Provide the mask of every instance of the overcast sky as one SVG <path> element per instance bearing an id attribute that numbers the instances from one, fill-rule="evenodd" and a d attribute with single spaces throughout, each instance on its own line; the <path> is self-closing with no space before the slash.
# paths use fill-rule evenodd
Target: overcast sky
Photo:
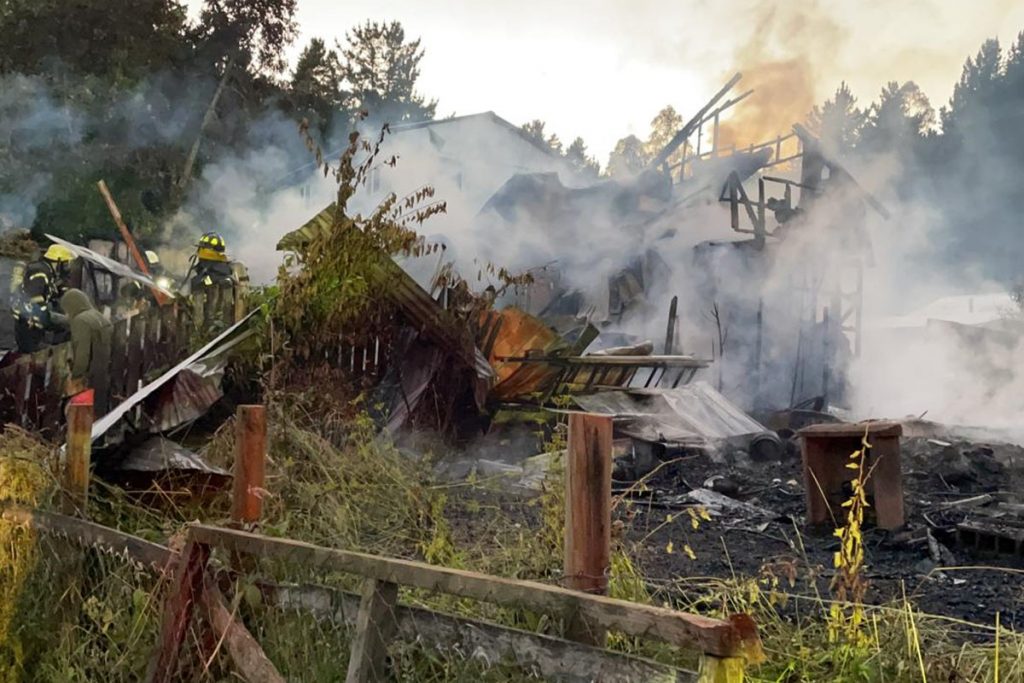
<path id="1" fill-rule="evenodd" d="M 453 0 L 431 3 L 419 0 L 297 0 L 301 36 L 290 52 L 292 62 L 309 38 L 343 39 L 346 29 L 367 19 L 401 21 L 410 37 L 421 36 L 426 53 L 422 63 L 421 92 L 439 100 L 438 116 L 492 110 L 517 125 L 538 117 L 565 142 L 580 134 L 603 164 L 616 140 L 631 133 L 644 137 L 657 110 L 669 103 L 687 118 L 736 70 L 746 76 L 737 89 L 761 86 L 747 104 L 749 110 L 774 112 L 760 120 L 765 133 L 785 132 L 791 119 L 831 93 L 842 79 L 848 81 L 863 104 L 870 102 L 887 80 L 916 80 L 937 107 L 948 100 L 965 58 L 976 51 L 984 39 L 997 36 L 1006 48 L 1024 27 L 1024 2 L 1017 0 L 809 0 L 786 2 L 751 0 Z M 188 0 L 194 11 L 202 0 Z"/>

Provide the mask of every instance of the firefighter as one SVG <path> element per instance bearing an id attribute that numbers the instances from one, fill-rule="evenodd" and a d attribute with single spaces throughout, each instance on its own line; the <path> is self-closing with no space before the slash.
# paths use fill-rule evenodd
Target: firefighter
<path id="1" fill-rule="evenodd" d="M 158 305 L 158 300 L 152 289 L 135 280 L 128 278 L 124 278 L 119 288 L 117 304 L 118 313 L 123 315 L 130 311 L 143 309 Z M 166 273 L 156 251 L 146 250 L 143 254 L 149 272 L 149 276 L 160 288 L 172 292 L 174 285 L 172 280 Z"/>
<path id="2" fill-rule="evenodd" d="M 188 288 L 188 292 L 194 294 L 208 287 L 230 287 L 236 283 L 235 271 L 227 257 L 225 241 L 219 234 L 212 232 L 207 232 L 198 240 L 196 252 L 192 259 L 183 287 Z"/>
<path id="3" fill-rule="evenodd" d="M 172 279 L 167 273 L 157 252 L 153 250 L 146 250 L 144 253 L 151 279 L 159 286 L 169 291 L 173 290 L 174 284 Z"/>
<path id="4" fill-rule="evenodd" d="M 76 258 L 70 250 L 61 245 L 54 244 L 49 247 L 41 259 L 15 269 L 12 279 L 12 297 L 16 344 L 20 352 L 29 353 L 39 349 L 45 339 L 47 332 L 59 333 L 66 328 L 67 322 L 59 306 L 60 297 L 68 288 L 72 261 Z"/>

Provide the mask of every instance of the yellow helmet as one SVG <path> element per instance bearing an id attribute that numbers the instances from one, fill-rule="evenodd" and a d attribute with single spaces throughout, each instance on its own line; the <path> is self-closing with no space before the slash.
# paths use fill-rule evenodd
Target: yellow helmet
<path id="1" fill-rule="evenodd" d="M 218 234 L 214 232 L 208 232 L 200 237 L 197 246 L 197 257 L 202 260 L 221 261 L 227 261 L 225 240 Z"/>
<path id="2" fill-rule="evenodd" d="M 69 262 L 75 259 L 75 255 L 67 248 L 58 244 L 52 244 L 47 250 L 44 255 L 44 259 L 57 262 Z"/>

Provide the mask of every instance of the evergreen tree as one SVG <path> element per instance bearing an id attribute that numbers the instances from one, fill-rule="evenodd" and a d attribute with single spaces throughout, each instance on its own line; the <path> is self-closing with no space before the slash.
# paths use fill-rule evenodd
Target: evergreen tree
<path id="1" fill-rule="evenodd" d="M 545 132 L 546 123 L 538 119 L 536 119 L 522 125 L 520 129 L 528 138 L 539 145 L 547 147 L 558 156 L 564 156 L 565 152 L 563 144 L 557 134 L 553 133 L 549 135 Z"/>
<path id="2" fill-rule="evenodd" d="M 1004 83 L 1003 90 L 1009 97 L 1018 101 L 1024 101 L 1024 30 L 1018 34 L 1016 41 L 1007 52 L 1004 70 Z"/>
<path id="3" fill-rule="evenodd" d="M 365 111 L 375 120 L 391 123 L 410 121 L 430 120 L 435 116 L 437 100 L 427 100 L 415 90 L 420 73 L 419 64 L 424 54 L 420 39 L 407 42 L 404 29 L 399 22 L 383 23 L 368 22 L 356 27 L 346 34 L 347 45 L 341 50 L 344 62 L 343 75 L 348 89 L 346 101 L 347 108 L 353 111 Z"/>
<path id="4" fill-rule="evenodd" d="M 557 134 L 552 134 L 547 139 L 545 143 L 553 152 L 560 156 L 564 156 L 563 144 Z"/>
<path id="5" fill-rule="evenodd" d="M 542 121 L 538 119 L 522 124 L 521 129 L 525 135 L 539 144 L 543 145 L 547 143 L 547 139 L 545 129 L 546 124 Z"/>
<path id="6" fill-rule="evenodd" d="M 200 42 L 207 61 L 214 62 L 219 57 L 246 68 L 253 67 L 258 71 L 279 72 L 284 69 L 283 51 L 294 39 L 297 33 L 297 26 L 294 18 L 297 0 L 204 0 L 198 29 Z"/>
<path id="7" fill-rule="evenodd" d="M 860 135 L 860 147 L 866 151 L 875 153 L 892 152 L 910 154 L 916 151 L 918 145 L 933 128 L 936 123 L 936 115 L 926 95 L 914 82 L 910 81 L 901 84 L 892 80 L 882 89 L 879 100 L 870 108 Z"/>
<path id="8" fill-rule="evenodd" d="M 327 48 L 323 40 L 318 38 L 313 38 L 300 55 L 291 79 L 290 88 L 292 101 L 295 105 L 298 114 L 308 119 L 310 124 L 325 132 L 335 114 L 340 111 L 343 105 L 340 61 L 336 52 Z"/>
<path id="9" fill-rule="evenodd" d="M 633 134 L 619 140 L 610 155 L 606 170 L 611 177 L 626 177 L 640 172 L 650 160 L 650 156 L 646 151 L 644 143 Z"/>
<path id="10" fill-rule="evenodd" d="M 963 67 L 960 80 L 956 85 L 948 107 L 943 109 L 941 114 L 944 133 L 955 135 L 959 133 L 958 128 L 983 123 L 987 116 L 985 112 L 993 107 L 998 101 L 1001 89 L 1003 72 L 1002 65 L 1002 53 L 998 40 L 990 39 L 984 42 L 976 57 L 967 59 Z"/>
<path id="11" fill-rule="evenodd" d="M 4 0 L 0 6 L 0 73 L 56 75 L 76 77 L 87 75 L 121 81 L 134 81 L 156 70 L 179 65 L 188 52 L 185 42 L 186 16 L 184 6 L 175 0 L 78 0 L 72 3 L 61 0 Z"/>
<path id="12" fill-rule="evenodd" d="M 837 153 L 847 153 L 856 145 L 867 115 L 856 106 L 857 100 L 844 80 L 837 89 L 832 98 L 819 106 L 815 106 L 808 116 L 807 125 L 822 141 L 824 145 Z"/>
<path id="13" fill-rule="evenodd" d="M 567 160 L 570 164 L 584 175 L 596 178 L 600 171 L 599 163 L 592 157 L 588 154 L 586 145 L 584 141 L 581 137 L 576 137 L 566 151 L 565 156 Z"/>
<path id="14" fill-rule="evenodd" d="M 81 240 L 93 236 L 110 237 L 109 213 L 96 190 L 96 180 L 105 179 L 115 193 L 123 214 L 140 234 L 159 229 L 164 218 L 176 211 L 183 199 L 181 178 L 196 176 L 208 160 L 237 151 L 245 144 L 252 122 L 266 115 L 283 94 L 272 73 L 283 65 L 282 53 L 294 34 L 294 0 L 205 0 L 199 22 L 190 26 L 180 0 L 31 0 L 10 0 L 0 4 L 0 80 L 0 129 L 13 132 L 0 142 L 0 221 Z"/>

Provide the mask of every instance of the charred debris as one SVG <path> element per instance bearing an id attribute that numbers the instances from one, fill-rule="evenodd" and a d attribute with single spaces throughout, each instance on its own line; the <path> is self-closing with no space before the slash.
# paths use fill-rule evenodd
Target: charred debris
<path id="1" fill-rule="evenodd" d="M 559 172 L 513 173 L 481 206 L 471 226 L 482 240 L 500 243 L 529 238 L 528 232 L 551 235 L 561 258 L 513 277 L 486 265 L 493 285 L 475 292 L 442 249 L 426 247 L 437 267 L 419 278 L 380 248 L 366 277 L 374 304 L 342 331 L 343 342 L 304 352 L 343 370 L 370 392 L 383 428 L 391 433 L 424 429 L 443 433 L 466 445 L 526 426 L 531 433 L 554 419 L 549 409 L 594 411 L 617 416 L 622 440 L 658 459 L 689 449 L 714 449 L 726 442 L 740 445 L 762 459 L 778 458 L 786 449 L 788 422 L 781 438 L 764 421 L 779 422 L 775 412 L 832 419 L 827 407 L 843 404 L 845 365 L 858 352 L 861 292 L 856 286 L 871 263 L 871 243 L 860 219 L 870 210 L 886 217 L 886 209 L 803 127 L 743 150 L 718 146 L 718 117 L 748 95 L 726 99 L 740 79 L 738 73 L 690 120 L 644 170 L 632 177 L 566 183 Z M 588 233 L 597 242 L 605 229 L 627 236 L 637 248 L 606 276 L 597 268 L 591 282 L 581 284 L 577 266 L 586 263 Z M 292 252 L 331 230 L 338 208 L 334 203 L 279 241 L 278 251 Z M 725 219 L 716 239 L 695 239 L 686 232 L 709 215 Z M 364 250 L 366 241 L 359 229 L 344 230 L 334 248 Z M 519 442 L 528 454 L 537 452 L 541 442 Z"/>
<path id="2" fill-rule="evenodd" d="M 796 522 L 831 529 L 852 480 L 843 458 L 867 441 L 873 465 L 869 479 L 869 524 L 893 553 L 888 571 L 923 575 L 966 555 L 986 554 L 1019 563 L 1024 546 L 1021 501 L 1002 482 L 1021 473 L 1019 451 L 991 433 L 971 434 L 937 425 L 922 435 L 922 421 L 856 423 L 844 409 L 848 367 L 860 352 L 864 279 L 874 260 L 867 222 L 889 220 L 889 212 L 809 130 L 798 124 L 786 135 L 738 150 L 718 145 L 718 118 L 746 96 L 726 99 L 738 76 L 701 109 L 643 171 L 629 178 L 570 183 L 558 172 L 514 173 L 483 202 L 471 226 L 483 240 L 503 244 L 535 234 L 551 235 L 559 257 L 514 279 L 491 278 L 502 284 L 474 292 L 441 247 L 430 252 L 435 266 L 419 276 L 381 250 L 368 285 L 375 303 L 366 319 L 346 330 L 341 345 L 313 352 L 359 384 L 381 428 L 415 449 L 417 435 L 443 433 L 462 455 L 441 464 L 445 475 L 457 477 L 473 472 L 510 478 L 511 489 L 530 494 L 548 463 L 545 447 L 565 411 L 610 415 L 614 418 L 616 491 L 656 511 L 703 507 L 732 527 L 769 535 Z M 607 277 L 600 271 L 584 284 L 578 275 L 587 252 L 606 230 L 627 235 L 636 247 Z M 332 205 L 280 241 L 277 249 L 289 251 L 329 229 L 337 207 Z M 928 464 L 937 451 L 957 472 L 948 478 Z M 832 541 L 824 540 L 818 547 L 827 566 Z M 363 239 L 351 229 L 345 239 Z"/>

